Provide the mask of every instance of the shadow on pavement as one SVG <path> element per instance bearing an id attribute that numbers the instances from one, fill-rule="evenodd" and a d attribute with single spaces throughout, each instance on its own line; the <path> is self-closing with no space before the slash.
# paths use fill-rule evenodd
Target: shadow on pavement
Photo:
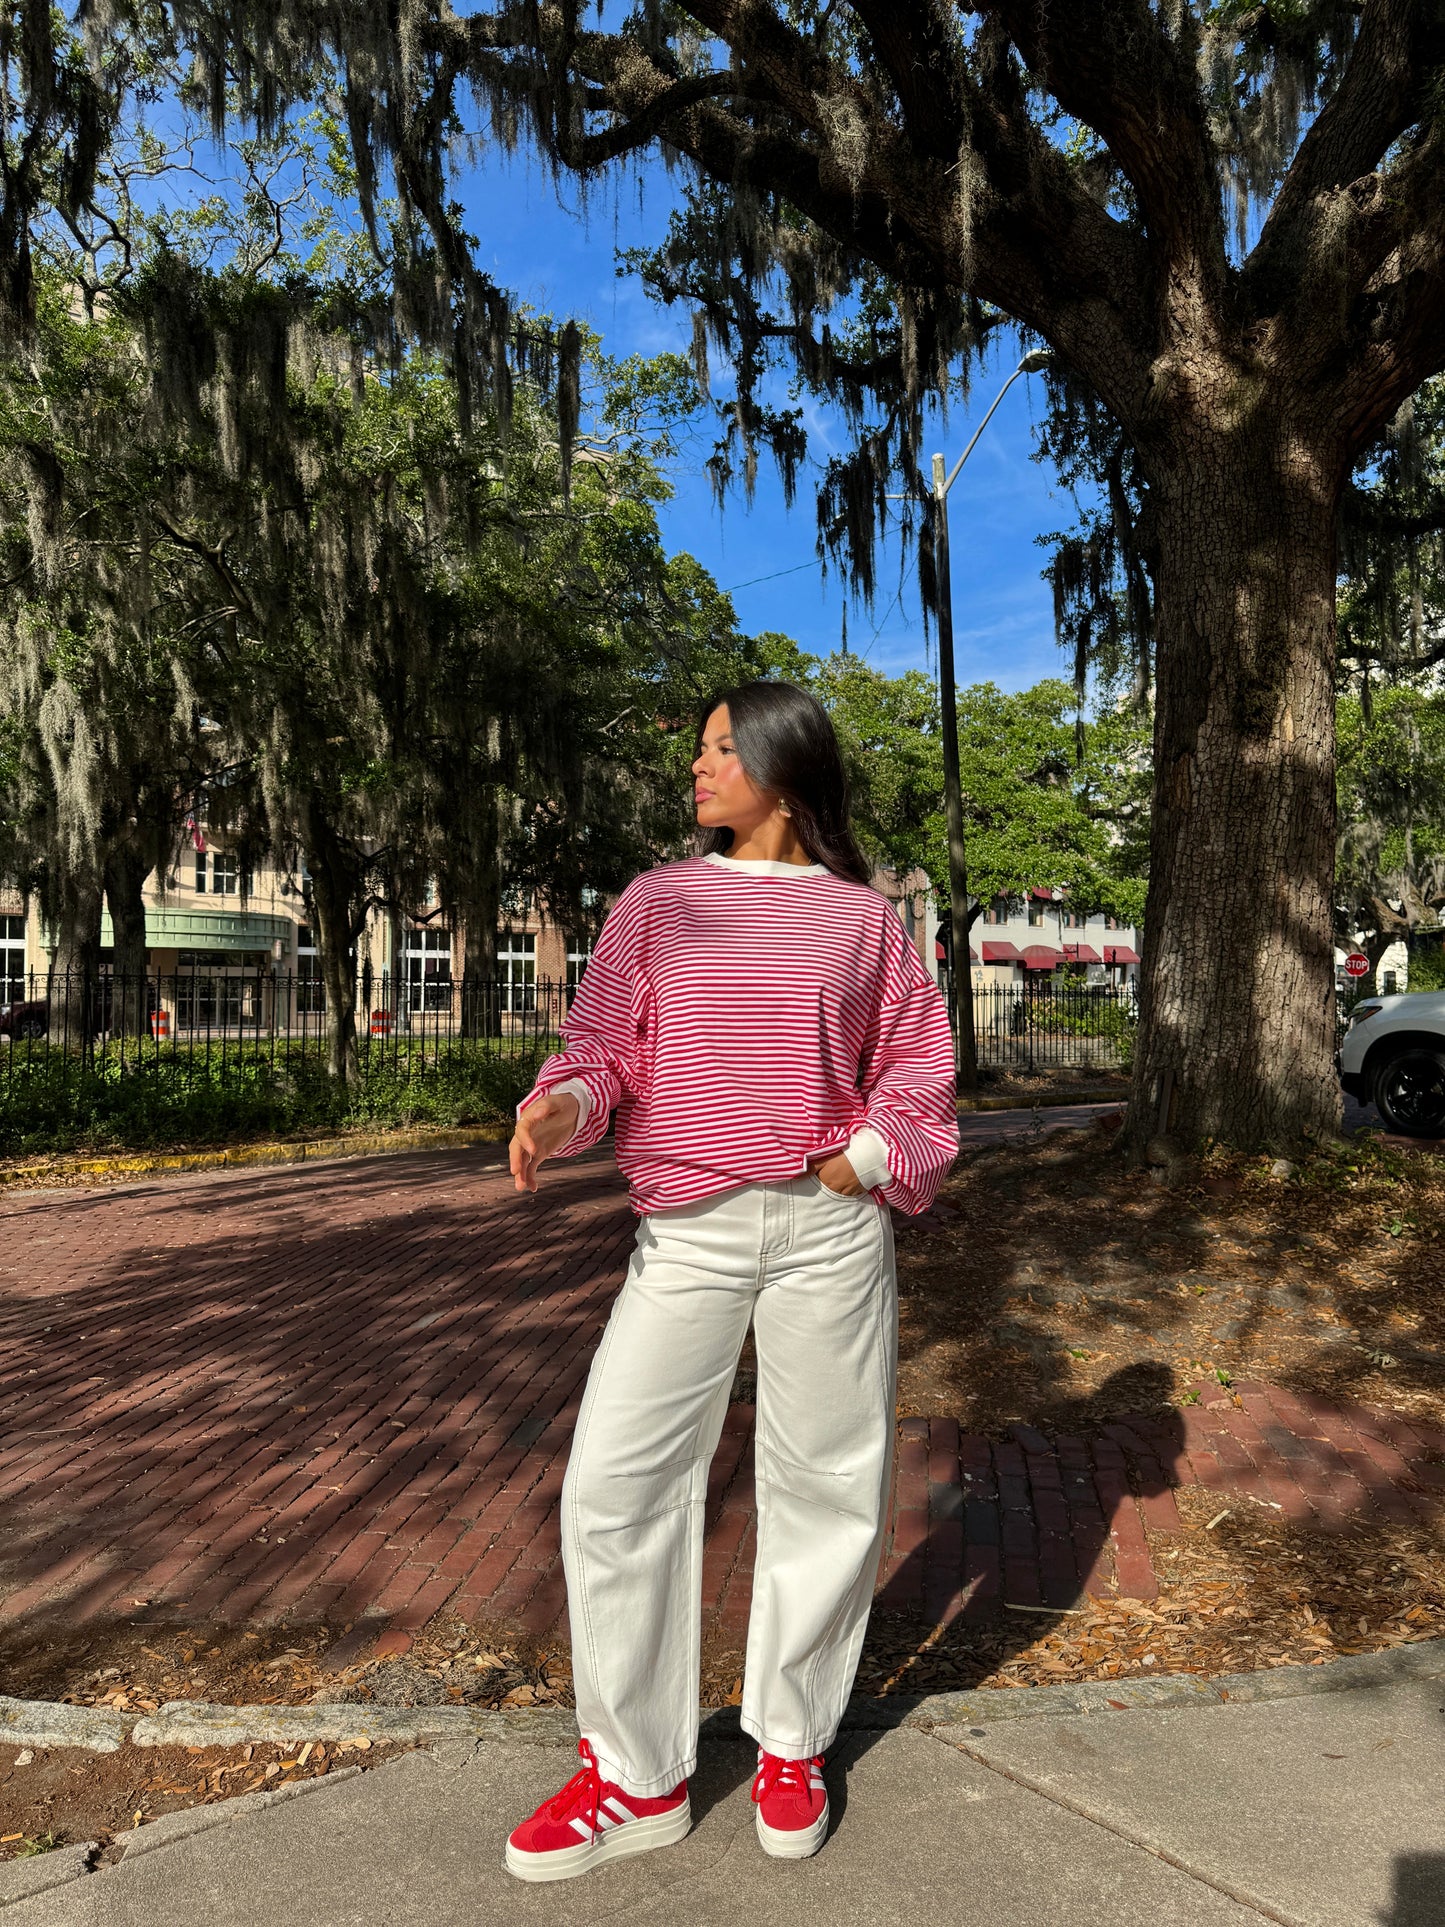
<path id="1" fill-rule="evenodd" d="M 1389 1911 L 1379 1916 L 1381 1927 L 1441 1927 L 1445 1920 L 1445 1855 L 1430 1853 L 1409 1853 L 1398 1856 L 1394 1866 L 1394 1891 Z"/>
<path id="2" fill-rule="evenodd" d="M 541 1196 L 522 1200 L 506 1189 L 496 1154 L 430 1153 L 134 1186 L 124 1213 L 88 1226 L 119 1194 L 8 1205 L 0 1229 L 30 1271 L 54 1262 L 61 1269 L 53 1292 L 29 1284 L 0 1296 L 0 1589 L 0 1649 L 53 1641 L 103 1670 L 111 1642 L 146 1622 L 255 1624 L 284 1599 L 292 1619 L 343 1623 L 370 1602 L 327 1575 L 365 1534 L 384 1561 L 450 1528 L 471 1532 L 518 1466 L 529 1481 L 560 1474 L 587 1367 L 631 1248 L 632 1221 L 607 1153 L 555 1167 Z M 1060 1356 L 977 1481 L 941 1495 L 894 1576 L 937 1616 L 977 1578 L 993 1578 L 976 1603 L 992 1630 L 991 1667 L 1028 1648 L 1073 1604 L 1109 1545 L 1109 1493 L 1148 1499 L 1179 1483 L 1184 1431 L 1172 1367 L 1156 1358 L 1125 1366 L 1085 1400 L 1070 1393 Z M 68 1275 L 62 1211 L 78 1212 L 75 1245 L 98 1235 L 111 1242 Z M 1032 1254 L 1005 1238 L 990 1255 L 997 1286 L 1007 1288 Z M 1162 1299 L 1115 1309 L 1148 1335 L 1168 1314 Z M 1129 1414 L 1115 1429 L 1134 1435 L 1101 1448 L 1094 1406 Z M 1036 1540 L 1035 1598 L 1013 1589 Z M 1101 1503 L 1064 1485 L 1092 1481 Z M 1039 1610 L 996 1617 L 1003 1601 Z"/>

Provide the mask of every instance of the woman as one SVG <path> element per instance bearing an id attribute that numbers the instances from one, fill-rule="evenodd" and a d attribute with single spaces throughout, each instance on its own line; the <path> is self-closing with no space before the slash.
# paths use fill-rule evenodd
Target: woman
<path id="1" fill-rule="evenodd" d="M 952 1042 L 943 1002 L 891 908 L 875 891 L 848 822 L 846 777 L 829 716 L 813 696 L 786 683 L 756 682 L 719 696 L 704 715 L 692 771 L 704 855 L 647 872 L 627 888 L 608 917 L 565 1026 L 565 1050 L 547 1060 L 520 1111 L 510 1161 L 518 1190 L 535 1191 L 542 1160 L 596 1144 L 615 1110 L 617 1157 L 641 1220 L 628 1276 L 592 1364 L 564 1486 L 561 1517 L 583 1769 L 510 1836 L 505 1864 L 525 1881 L 570 1878 L 609 1858 L 677 1841 L 687 1832 L 698 1723 L 703 1524 L 707 1477 L 749 1323 L 757 1348 L 757 1542 L 741 1721 L 758 1746 L 757 1836 L 769 1855 L 805 1858 L 823 1844 L 829 1813 L 820 1769 L 850 1695 L 876 1578 L 891 1471 L 898 1336 L 890 1206 L 917 1213 L 930 1203 L 958 1148 Z"/>

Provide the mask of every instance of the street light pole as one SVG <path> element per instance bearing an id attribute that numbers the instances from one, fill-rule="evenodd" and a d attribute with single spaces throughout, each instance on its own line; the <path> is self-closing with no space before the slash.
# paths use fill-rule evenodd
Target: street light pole
<path id="1" fill-rule="evenodd" d="M 1053 359 L 1047 349 L 1028 352 L 1004 384 L 952 471 L 947 471 L 943 454 L 933 455 L 931 503 L 939 646 L 939 679 L 946 823 L 948 840 L 950 892 L 951 981 L 959 1089 L 969 1093 L 977 1089 L 977 1050 L 968 936 L 969 926 L 966 851 L 959 761 L 947 498 L 951 487 L 1011 385 L 1019 376 L 1043 369 Z"/>
<path id="2" fill-rule="evenodd" d="M 941 453 L 932 456 L 934 565 L 938 599 L 939 679 L 945 804 L 950 882 L 950 968 L 959 1088 L 971 1094 L 977 1087 L 977 1054 L 968 935 L 968 894 L 958 740 L 945 460 Z"/>

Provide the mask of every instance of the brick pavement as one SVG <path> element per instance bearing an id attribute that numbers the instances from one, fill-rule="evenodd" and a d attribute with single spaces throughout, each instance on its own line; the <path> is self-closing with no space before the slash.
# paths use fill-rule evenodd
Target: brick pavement
<path id="1" fill-rule="evenodd" d="M 92 1621 L 173 1612 L 193 1622 L 350 1621 L 367 1612 L 414 1630 L 440 1612 L 547 1633 L 564 1612 L 556 1513 L 566 1451 L 593 1344 L 622 1273 L 634 1225 L 605 1156 L 555 1167 L 537 1201 L 518 1200 L 494 1159 L 466 1151 L 6 1199 L 0 1214 L 0 1624 Z M 1245 1384 L 1238 1406 L 1210 1387 L 1199 1405 L 1051 1441 L 1025 1425 L 1000 1441 L 962 1435 L 950 1420 L 902 1419 L 880 1602 L 936 1620 L 990 1617 L 1003 1604 L 1067 1606 L 1084 1590 L 1149 1599 L 1157 1590 L 1145 1527 L 1178 1527 L 1173 1490 L 1183 1483 L 1246 1493 L 1328 1529 L 1368 1515 L 1412 1521 L 1440 1516 L 1445 1440 L 1387 1413 Z M 729 1634 L 746 1626 L 754 1529 L 750 1405 L 733 1404 L 712 1471 L 703 1578 L 706 1608 Z"/>

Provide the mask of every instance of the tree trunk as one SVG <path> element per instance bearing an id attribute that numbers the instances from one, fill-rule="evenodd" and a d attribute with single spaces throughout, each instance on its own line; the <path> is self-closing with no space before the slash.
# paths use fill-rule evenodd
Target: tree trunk
<path id="1" fill-rule="evenodd" d="M 56 947 L 52 961 L 48 995 L 48 1035 L 52 1046 L 89 1052 L 103 1017 L 99 992 L 99 963 L 101 940 L 102 892 L 100 878 L 86 874 L 71 874 L 63 877 L 54 917 Z"/>
<path id="2" fill-rule="evenodd" d="M 1334 684 L 1337 466 L 1299 440 L 1265 446 L 1241 433 L 1220 449 L 1218 432 L 1177 438 L 1187 462 L 1157 484 L 1159 611 L 1154 798 L 1135 1086 L 1124 1143 L 1136 1156 L 1157 1133 L 1186 1148 L 1214 1138 L 1240 1149 L 1286 1150 L 1339 1129 L 1340 1093 L 1333 1066 Z"/>
<path id="3" fill-rule="evenodd" d="M 500 1035 L 500 998 L 497 979 L 497 937 L 501 890 L 496 792 L 489 787 L 477 807 L 478 820 L 472 830 L 473 850 L 451 908 L 463 924 L 463 979 L 461 1005 L 461 1031 L 464 1038 L 485 1038 Z"/>
<path id="4" fill-rule="evenodd" d="M 104 872 L 105 901 L 111 917 L 113 936 L 110 1030 L 113 1034 L 143 1038 L 149 1033 L 146 919 L 142 888 L 154 865 L 148 853 L 133 841 L 115 846 L 106 862 Z"/>
<path id="5" fill-rule="evenodd" d="M 325 1003 L 328 1072 L 342 1086 L 354 1085 L 360 1077 L 360 1061 L 356 1031 L 357 977 L 353 919 L 361 891 L 360 868 L 314 808 L 308 811 L 306 850 Z"/>

